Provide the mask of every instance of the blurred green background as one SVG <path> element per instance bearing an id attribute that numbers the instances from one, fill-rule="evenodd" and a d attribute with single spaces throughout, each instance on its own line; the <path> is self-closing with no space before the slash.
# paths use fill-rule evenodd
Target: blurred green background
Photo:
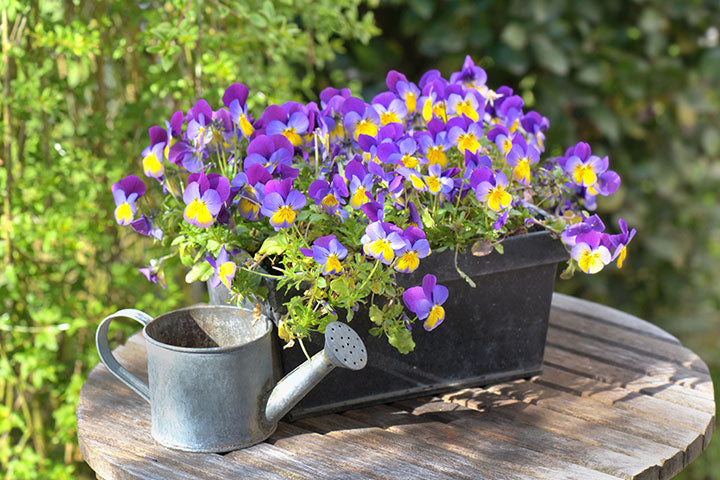
<path id="1" fill-rule="evenodd" d="M 720 4 L 715 1 L 646 0 L 585 2 L 567 0 L 507 1 L 357 0 L 209 1 L 2 1 L 2 110 L 0 118 L 0 303 L 0 474 L 9 479 L 94 479 L 80 457 L 75 438 L 75 408 L 81 384 L 97 359 L 92 336 L 100 319 L 118 308 L 135 305 L 153 314 L 189 303 L 191 296 L 181 277 L 169 278 L 167 291 L 150 284 L 137 272 L 155 247 L 114 224 L 109 186 L 124 175 L 138 172 L 147 129 L 203 96 L 216 107 L 226 86 L 237 80 L 250 86 L 254 108 L 289 99 L 313 101 L 324 86 L 349 86 L 367 99 L 383 88 L 386 71 L 396 68 L 415 81 L 430 67 L 447 74 L 459 69 L 466 53 L 487 70 L 491 87 L 510 86 L 523 96 L 527 110 L 534 109 L 549 117 L 548 154 L 558 154 L 581 139 L 589 142 L 596 153 L 607 154 L 624 181 L 620 192 L 600 205 L 600 212 L 614 230 L 619 216 L 638 229 L 625 268 L 557 283 L 558 290 L 611 305 L 655 322 L 680 338 L 709 364 L 716 382 L 720 375 L 720 113 Z M 720 479 L 720 442 L 716 441 L 680 476 L 687 479 Z"/>

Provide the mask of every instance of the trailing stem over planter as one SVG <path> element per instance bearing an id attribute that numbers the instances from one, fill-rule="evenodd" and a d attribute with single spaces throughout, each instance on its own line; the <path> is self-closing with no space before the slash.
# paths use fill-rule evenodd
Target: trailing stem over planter
<path id="1" fill-rule="evenodd" d="M 187 113 L 177 112 L 163 126 L 150 127 L 150 144 L 143 152 L 142 166 L 157 196 L 145 195 L 144 183 L 133 174 L 113 185 L 117 221 L 168 245 L 190 269 L 186 281 L 214 279 L 212 284 L 229 286 L 239 303 L 245 296 L 258 300 L 267 295 L 261 277 L 274 278 L 280 286 L 298 292 L 285 304 L 289 311 L 279 322 L 279 335 L 291 344 L 343 315 L 348 322 L 362 304 L 371 303 L 372 334 L 383 335 L 402 353 L 413 350 L 412 325 L 420 319 L 425 330 L 441 329 L 446 314 L 442 305 L 451 293 L 428 274 L 421 285 L 403 291 L 395 277 L 414 271 L 431 251 L 471 249 L 477 256 L 500 251 L 504 238 L 542 227 L 559 235 L 572 254 L 565 276 L 578 269 L 595 274 L 614 260 L 621 266 L 634 233 L 621 219 L 619 235 L 608 234 L 598 215 L 590 215 L 597 195 L 611 195 L 621 182 L 606 158 L 595 156 L 584 142 L 568 149 L 562 157 L 541 159 L 548 120 L 535 111 L 524 112 L 522 99 L 506 86 L 493 90 L 486 85 L 486 73 L 468 57 L 461 69 L 447 80 L 432 69 L 415 84 L 396 71 L 387 73 L 387 90 L 368 103 L 351 95 L 349 89 L 326 88 L 320 95 L 320 103 L 271 105 L 255 118 L 247 109 L 248 88 L 238 83 L 230 86 L 223 97 L 224 108 L 214 111 L 205 100 L 199 100 Z M 163 278 L 161 258 L 142 271 L 152 281 Z"/>

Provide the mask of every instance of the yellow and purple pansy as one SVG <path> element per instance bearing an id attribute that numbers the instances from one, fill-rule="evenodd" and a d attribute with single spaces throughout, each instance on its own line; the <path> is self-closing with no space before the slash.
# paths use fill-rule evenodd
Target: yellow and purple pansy
<path id="1" fill-rule="evenodd" d="M 237 266 L 234 262 L 230 261 L 228 253 L 226 250 L 225 246 L 222 246 L 218 254 L 217 259 L 214 259 L 210 256 L 206 257 L 207 262 L 213 267 L 214 275 L 211 283 L 211 287 L 216 288 L 222 283 L 228 290 L 231 288 L 233 279 L 237 270 Z"/>
<path id="2" fill-rule="evenodd" d="M 213 224 L 223 205 L 230 195 L 230 183 L 228 179 L 218 174 L 213 173 L 206 175 L 202 172 L 191 174 L 188 178 L 188 184 L 183 193 L 183 199 L 186 205 L 184 212 L 184 219 L 191 224 L 203 228 L 208 228 Z"/>
<path id="3" fill-rule="evenodd" d="M 302 105 L 295 102 L 289 102 L 283 106 L 271 105 L 267 107 L 260 120 L 265 127 L 265 134 L 269 136 L 278 135 L 282 135 L 286 137 L 294 147 L 300 146 L 303 142 L 303 136 L 310 130 L 310 124 L 306 109 Z"/>
<path id="4" fill-rule="evenodd" d="M 462 153 L 469 151 L 475 154 L 481 147 L 480 139 L 483 137 L 483 129 L 480 123 L 475 122 L 464 116 L 450 119 L 447 124 L 448 137 L 448 141 L 457 147 Z"/>
<path id="5" fill-rule="evenodd" d="M 135 175 L 130 175 L 112 185 L 111 189 L 115 204 L 115 209 L 114 214 L 116 221 L 119 225 L 128 225 L 133 221 L 137 212 L 136 201 L 144 195 L 146 187 L 142 180 Z"/>
<path id="6" fill-rule="evenodd" d="M 304 248 L 300 248 L 301 253 L 308 257 L 312 258 L 323 267 L 321 272 L 323 275 L 338 274 L 343 272 L 343 266 L 341 262 L 347 255 L 349 251 L 340 243 L 335 235 L 329 235 L 320 237 L 315 240 L 311 249 Z"/>
<path id="7" fill-rule="evenodd" d="M 395 252 L 404 246 L 405 242 L 401 236 L 402 230 L 391 223 L 377 221 L 370 224 L 366 227 L 365 232 L 361 239 L 364 253 L 369 256 L 378 260 L 384 264 L 390 265 L 395 257 Z"/>
<path id="8" fill-rule="evenodd" d="M 277 230 L 290 227 L 294 224 L 298 211 L 302 209 L 306 204 L 306 198 L 300 191 L 293 189 L 293 180 L 289 178 L 280 181 L 276 180 L 271 180 L 266 183 L 264 191 L 265 196 L 260 210 L 262 214 L 268 218 L 271 225 Z"/>
<path id="9" fill-rule="evenodd" d="M 516 135 L 513 139 L 511 148 L 507 155 L 506 159 L 509 165 L 513 167 L 512 175 L 515 180 L 525 185 L 530 184 L 531 174 L 531 165 L 538 163 L 540 156 L 539 151 L 534 147 L 527 144 L 522 135 Z"/>
<path id="10" fill-rule="evenodd" d="M 249 93 L 248 88 L 243 84 L 235 83 L 226 89 L 222 99 L 223 103 L 229 112 L 233 122 L 245 138 L 250 138 L 255 130 L 251 116 L 248 114 L 246 102 Z"/>
<path id="11" fill-rule="evenodd" d="M 422 286 L 417 286 L 407 289 L 403 294 L 403 300 L 407 308 L 411 311 L 416 314 L 419 320 L 425 320 L 423 326 L 426 331 L 431 331 L 440 325 L 445 320 L 445 311 L 442 306 L 448 298 L 448 289 L 444 286 L 437 284 L 437 278 L 431 274 L 426 274 L 423 279 Z"/>
<path id="12" fill-rule="evenodd" d="M 498 212 L 509 206 L 512 201 L 512 197 L 510 193 L 505 190 L 507 186 L 508 182 L 507 176 L 501 171 L 493 172 L 490 168 L 482 167 L 475 170 L 471 176 L 470 181 L 471 186 L 475 191 L 476 196 L 479 201 L 487 204 L 491 210 Z"/>
<path id="13" fill-rule="evenodd" d="M 429 243 L 423 230 L 415 226 L 409 226 L 404 231 L 402 235 L 405 244 L 395 252 L 397 258 L 393 266 L 395 270 L 404 273 L 411 273 L 417 269 L 421 258 L 427 257 L 431 252 Z"/>
<path id="14" fill-rule="evenodd" d="M 571 257 L 575 260 L 582 271 L 589 274 L 594 274 L 600 271 L 613 260 L 610 252 L 603 240 L 606 235 L 593 230 L 588 232 L 578 235 L 575 240 L 576 242 L 571 251 Z"/>
<path id="15" fill-rule="evenodd" d="M 308 190 L 308 195 L 314 199 L 317 206 L 328 213 L 339 216 L 344 220 L 349 214 L 341 207 L 347 203 L 345 199 L 350 195 L 344 178 L 338 174 L 334 174 L 331 184 L 324 180 L 315 180 L 310 186 Z"/>

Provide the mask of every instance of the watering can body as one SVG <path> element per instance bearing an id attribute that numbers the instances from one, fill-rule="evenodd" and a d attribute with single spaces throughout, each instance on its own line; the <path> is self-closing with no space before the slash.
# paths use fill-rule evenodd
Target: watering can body
<path id="1" fill-rule="evenodd" d="M 334 367 L 346 365 L 333 363 L 335 354 L 326 353 L 327 347 L 276 384 L 273 369 L 272 323 L 264 316 L 254 317 L 251 311 L 229 306 L 195 306 L 162 315 L 154 319 L 140 311 L 129 309 L 119 311 L 103 320 L 97 330 L 96 341 L 101 359 L 113 374 L 132 388 L 150 403 L 152 422 L 152 435 L 157 442 L 168 447 L 192 452 L 223 452 L 242 448 L 261 442 L 273 433 L 280 418 Z M 108 328 L 112 320 L 119 317 L 132 318 L 144 325 L 143 334 L 146 342 L 148 370 L 148 386 L 124 368 L 114 359 L 107 343 Z M 365 356 L 364 347 L 353 345 L 344 361 L 359 361 L 348 354 Z M 331 327 L 343 332 L 343 342 L 347 342 L 349 327 L 339 324 Z"/>

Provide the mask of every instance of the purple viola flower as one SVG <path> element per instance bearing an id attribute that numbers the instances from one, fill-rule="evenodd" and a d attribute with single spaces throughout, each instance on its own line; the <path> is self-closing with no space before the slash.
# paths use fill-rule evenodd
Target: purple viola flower
<path id="1" fill-rule="evenodd" d="M 400 234 L 402 231 L 397 227 L 389 223 L 385 223 L 378 221 L 370 224 L 366 227 L 365 234 L 362 236 L 361 241 L 365 254 L 374 258 L 387 265 L 391 264 L 395 255 L 394 251 L 401 248 L 405 243 Z"/>
<path id="2" fill-rule="evenodd" d="M 281 181 L 271 180 L 265 185 L 265 197 L 260 210 L 262 214 L 269 218 L 269 222 L 277 231 L 281 228 L 287 228 L 293 225 L 298 211 L 302 209 L 306 204 L 306 197 L 299 191 L 293 189 L 293 180 L 289 178 Z"/>
<path id="3" fill-rule="evenodd" d="M 417 227 L 413 226 L 409 226 L 404 231 L 402 237 L 405 243 L 404 245 L 395 251 L 397 258 L 394 264 L 395 270 L 404 273 L 409 273 L 414 271 L 418 268 L 420 259 L 426 257 L 431 253 L 429 243 L 426 238 L 424 231 Z"/>
<path id="4" fill-rule="evenodd" d="M 506 209 L 497 219 L 493 224 L 493 229 L 496 231 L 500 231 L 505 224 L 506 224 L 509 214 L 510 209 Z"/>
<path id="5" fill-rule="evenodd" d="M 589 145 L 583 142 L 579 142 L 575 147 L 568 149 L 564 158 L 558 159 L 558 163 L 571 178 L 575 184 L 584 187 L 589 187 L 594 186 L 598 179 L 598 176 L 605 172 L 608 168 L 608 157 L 601 158 L 592 154 Z"/>
<path id="6" fill-rule="evenodd" d="M 419 228 L 423 228 L 423 226 L 421 218 L 413 201 L 407 203 L 407 207 L 409 215 L 409 220 L 408 224 L 411 226 L 415 226 Z"/>
<path id="7" fill-rule="evenodd" d="M 275 135 L 284 135 L 291 143 L 295 147 L 301 145 L 303 141 L 302 135 L 307 133 L 310 125 L 307 113 L 299 110 L 288 114 L 284 108 L 276 105 L 271 105 L 265 111 L 262 116 L 266 135 L 270 136 Z"/>
<path id="8" fill-rule="evenodd" d="M 476 153 L 481 147 L 480 140 L 483 135 L 482 124 L 473 122 L 468 119 L 455 117 L 449 121 L 447 126 L 448 130 L 448 141 L 457 146 L 460 152 L 470 151 L 472 153 Z"/>
<path id="9" fill-rule="evenodd" d="M 519 182 L 526 185 L 530 182 L 531 174 L 531 170 L 530 166 L 537 163 L 540 157 L 539 151 L 534 146 L 528 146 L 521 135 L 517 135 L 513 140 L 513 145 L 508 153 L 506 158 L 509 165 L 513 166 L 513 178 Z"/>
<path id="10" fill-rule="evenodd" d="M 523 116 L 522 108 L 524 104 L 524 102 L 520 96 L 516 95 L 513 95 L 504 97 L 496 108 L 496 112 L 499 117 L 503 119 L 504 124 L 508 129 L 510 133 L 515 133 Z"/>
<path id="11" fill-rule="evenodd" d="M 315 180 L 310 186 L 308 190 L 309 196 L 313 198 L 318 206 L 324 209 L 331 214 L 339 214 L 343 219 L 347 217 L 347 212 L 342 209 L 342 205 L 346 204 L 345 198 L 349 197 L 349 192 L 345 181 L 341 175 L 335 173 L 331 184 L 324 180 Z"/>
<path id="12" fill-rule="evenodd" d="M 453 189 L 454 185 L 453 179 L 443 175 L 442 174 L 440 164 L 429 165 L 428 171 L 428 175 L 423 176 L 423 182 L 427 185 L 427 189 L 432 195 L 436 195 L 440 193 L 447 194 Z"/>
<path id="13" fill-rule="evenodd" d="M 248 107 L 246 101 L 249 93 L 248 88 L 243 84 L 235 83 L 227 88 L 223 96 L 223 103 L 229 112 L 233 122 L 247 139 L 254 133 L 254 127 L 250 116 L 247 111 Z"/>
<path id="14" fill-rule="evenodd" d="M 187 130 L 186 135 L 191 144 L 198 148 L 203 148 L 212 142 L 214 138 L 213 132 L 211 130 L 211 125 L 213 116 L 213 112 L 207 101 L 200 99 L 195 104 L 187 113 Z"/>
<path id="15" fill-rule="evenodd" d="M 202 170 L 204 166 L 204 160 L 208 154 L 204 147 L 195 148 L 187 142 L 182 140 L 175 143 L 170 147 L 168 155 L 169 161 L 184 168 L 189 172 L 196 173 Z"/>
<path id="16" fill-rule="evenodd" d="M 609 264 L 613 260 L 609 250 L 605 245 L 606 240 L 604 240 L 608 236 L 593 230 L 577 236 L 577 242 L 573 247 L 571 253 L 572 258 L 576 260 L 581 270 L 586 273 L 591 274 L 597 273 L 603 269 L 605 265 Z"/>
<path id="17" fill-rule="evenodd" d="M 565 229 L 561 235 L 561 239 L 567 246 L 571 247 L 575 245 L 577 237 L 580 235 L 593 231 L 600 233 L 604 232 L 605 228 L 604 224 L 598 215 L 592 215 L 581 222 L 570 226 Z"/>
<path id="18" fill-rule="evenodd" d="M 314 259 L 319 264 L 323 266 L 322 275 L 337 274 L 343 272 L 343 266 L 341 262 L 347 255 L 348 251 L 337 239 L 335 235 L 328 235 L 316 239 L 313 243 L 312 249 L 300 248 L 300 251 L 306 256 Z"/>
<path id="19" fill-rule="evenodd" d="M 245 170 L 255 164 L 259 164 L 266 168 L 269 173 L 274 174 L 279 174 L 284 178 L 297 178 L 298 170 L 291 167 L 294 149 L 292 143 L 283 135 L 274 135 L 270 136 L 262 135 L 258 135 L 248 144 L 247 155 L 243 164 Z"/>
<path id="20" fill-rule="evenodd" d="M 367 216 L 371 223 L 380 221 L 381 223 L 384 219 L 384 198 L 377 202 L 369 202 L 364 204 L 361 208 L 362 212 Z"/>
<path id="21" fill-rule="evenodd" d="M 188 178 L 188 184 L 183 193 L 183 199 L 186 205 L 184 212 L 184 219 L 191 224 L 203 228 L 207 228 L 211 226 L 230 194 L 230 183 L 228 179 L 218 174 L 212 174 L 205 175 L 204 172 L 192 173 Z"/>
<path id="22" fill-rule="evenodd" d="M 345 101 L 343 107 L 344 125 L 346 130 L 352 133 L 354 139 L 357 141 L 360 135 L 368 135 L 372 137 L 376 136 L 381 125 L 380 117 L 376 109 L 359 99 L 353 97 Z"/>
<path id="23" fill-rule="evenodd" d="M 405 103 L 408 113 L 411 114 L 415 112 L 417 105 L 417 100 L 421 93 L 417 86 L 411 82 L 408 82 L 407 78 L 402 74 L 391 69 L 386 76 L 386 84 L 389 90 L 397 95 Z"/>
<path id="24" fill-rule="evenodd" d="M 615 171 L 607 170 L 599 175 L 596 183 L 588 188 L 588 192 L 592 195 L 600 195 L 607 196 L 616 192 L 621 184 L 621 178 Z"/>
<path id="25" fill-rule="evenodd" d="M 424 182 L 422 174 L 418 171 L 413 169 L 409 169 L 404 167 L 398 167 L 396 171 L 407 181 L 411 184 L 414 189 L 422 192 L 427 191 L 428 187 L 426 183 Z"/>
<path id="26" fill-rule="evenodd" d="M 441 324 L 445 318 L 445 311 L 442 306 L 448 298 L 448 288 L 437 284 L 437 278 L 431 274 L 426 274 L 423 279 L 422 286 L 411 287 L 403 293 L 403 300 L 407 308 L 417 315 L 418 319 L 425 320 L 423 327 L 427 331 L 431 331 Z"/>
<path id="27" fill-rule="evenodd" d="M 445 98 L 439 91 L 440 89 L 444 92 L 444 87 L 437 88 L 435 84 L 437 82 L 433 82 L 430 87 L 428 93 L 420 97 L 419 101 L 422 106 L 422 116 L 425 121 L 429 122 L 434 118 L 436 118 L 443 122 L 447 122 L 448 120 Z"/>
<path id="28" fill-rule="evenodd" d="M 385 148 L 389 147 L 391 148 L 397 146 L 394 150 L 394 152 L 388 155 L 385 151 L 379 153 L 379 158 L 385 163 L 398 164 L 410 169 L 415 169 L 421 164 L 425 163 L 427 160 L 418 156 L 418 146 L 416 141 L 411 137 L 406 137 L 397 143 L 387 144 L 384 145 Z"/>
<path id="29" fill-rule="evenodd" d="M 475 191 L 477 199 L 481 202 L 487 203 L 488 207 L 497 212 L 502 210 L 509 206 L 512 201 L 512 195 L 505 190 L 508 183 L 507 175 L 500 171 L 494 174 L 491 169 L 483 167 L 475 170 L 471 176 L 470 181 L 471 186 Z"/>
<path id="30" fill-rule="evenodd" d="M 222 246 L 218 254 L 217 259 L 214 259 L 210 256 L 206 257 L 207 262 L 213 267 L 214 273 L 213 279 L 211 283 L 211 287 L 216 288 L 222 283 L 229 291 L 231 289 L 231 285 L 237 269 L 237 265 L 229 259 L 229 255 L 224 246 Z"/>
<path id="31" fill-rule="evenodd" d="M 231 186 L 236 189 L 238 198 L 237 204 L 240 215 L 247 219 L 254 221 L 259 219 L 260 207 L 263 204 L 265 184 L 273 178 L 270 174 L 261 164 L 252 164 L 243 172 L 238 173 L 231 182 Z"/>
<path id="32" fill-rule="evenodd" d="M 492 161 L 489 156 L 485 155 L 479 155 L 479 153 L 473 153 L 467 150 L 465 152 L 465 169 L 464 178 L 469 179 L 474 171 L 478 168 L 486 167 L 487 168 L 491 168 L 492 164 Z"/>
<path id="33" fill-rule="evenodd" d="M 484 69 L 475 65 L 471 57 L 467 55 L 463 64 L 461 71 L 451 74 L 450 79 L 450 83 L 460 83 L 466 88 L 471 88 L 480 90 L 484 87 L 487 80 L 487 75 Z"/>
<path id="34" fill-rule="evenodd" d="M 419 143 L 421 153 L 426 157 L 428 165 L 438 164 L 443 168 L 447 166 L 448 160 L 445 152 L 452 148 L 452 143 L 448 140 L 448 136 L 445 130 L 445 124 L 439 120 L 433 119 L 427 125 L 428 131 L 415 132 L 415 140 Z"/>
<path id="35" fill-rule="evenodd" d="M 160 285 L 162 289 L 167 289 L 164 273 L 162 267 L 162 262 L 154 259 L 150 261 L 150 266 L 138 269 L 139 272 L 143 274 L 148 281 Z"/>
<path id="36" fill-rule="evenodd" d="M 623 219 L 619 219 L 620 228 L 622 233 L 617 235 L 609 235 L 605 237 L 606 241 L 605 243 L 608 248 L 613 248 L 614 250 L 611 261 L 617 260 L 617 267 L 622 268 L 625 259 L 627 255 L 627 246 L 635 235 L 636 233 L 636 229 L 628 230 L 628 227 L 626 223 Z"/>
<path id="37" fill-rule="evenodd" d="M 149 177 L 160 179 L 164 175 L 165 169 L 163 164 L 163 160 L 165 155 L 165 151 L 168 140 L 168 134 L 166 130 L 158 126 L 154 126 L 149 129 L 149 134 L 151 141 L 150 145 L 143 150 L 142 155 L 143 172 Z"/>
<path id="38" fill-rule="evenodd" d="M 161 229 L 153 224 L 142 212 L 140 218 L 130 223 L 131 228 L 137 233 L 142 235 L 154 237 L 158 240 L 162 240 L 163 236 L 163 233 Z"/>
<path id="39" fill-rule="evenodd" d="M 345 172 L 345 177 L 349 180 L 350 186 L 350 206 L 354 209 L 359 209 L 364 204 L 372 200 L 371 192 L 374 186 L 374 182 L 373 175 L 367 172 L 367 170 L 360 161 L 352 160 L 346 165 Z"/>
<path id="40" fill-rule="evenodd" d="M 499 125 L 491 129 L 487 134 L 487 138 L 496 145 L 501 152 L 505 155 L 509 153 L 512 148 L 513 144 L 510 132 L 508 130 L 505 126 Z"/>
<path id="41" fill-rule="evenodd" d="M 120 225 L 129 225 L 133 220 L 137 211 L 136 201 L 145 194 L 145 185 L 141 179 L 135 175 L 130 175 L 112 185 L 111 189 L 116 207 L 114 213 L 116 221 Z"/>
<path id="42" fill-rule="evenodd" d="M 544 152 L 544 144 L 545 136 L 544 131 L 547 131 L 549 127 L 549 120 L 545 117 L 541 116 L 537 111 L 530 111 L 524 115 L 521 121 L 521 125 L 530 136 L 530 143 L 537 148 L 540 152 Z"/>
<path id="43" fill-rule="evenodd" d="M 455 117 L 459 117 L 466 116 L 474 122 L 478 122 L 480 118 L 479 112 L 484 110 L 484 105 L 481 105 L 476 96 L 476 92 L 467 91 L 464 96 L 454 93 L 450 94 L 447 101 L 448 115 Z"/>
<path id="44" fill-rule="evenodd" d="M 385 92 L 376 96 L 372 102 L 372 106 L 377 112 L 380 118 L 380 122 L 382 126 L 392 123 L 403 123 L 408 114 L 408 108 L 404 101 L 391 92 Z"/>

